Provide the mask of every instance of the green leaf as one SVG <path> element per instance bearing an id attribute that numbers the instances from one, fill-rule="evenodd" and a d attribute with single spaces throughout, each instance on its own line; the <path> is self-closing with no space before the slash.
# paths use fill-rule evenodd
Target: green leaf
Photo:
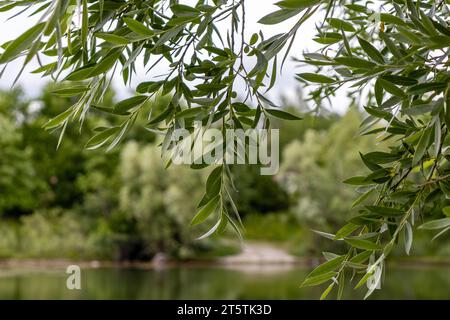
<path id="1" fill-rule="evenodd" d="M 73 108 L 68 108 L 67 110 L 53 118 L 48 121 L 43 127 L 44 128 L 47 130 L 59 127 L 62 124 L 73 114 Z"/>
<path id="2" fill-rule="evenodd" d="M 0 64 L 6 63 L 14 59 L 21 53 L 25 50 L 29 48 L 33 43 L 40 35 L 45 27 L 45 22 L 40 23 L 29 29 L 17 38 L 8 44 L 8 45 L 3 53 L 0 57 Z"/>
<path id="3" fill-rule="evenodd" d="M 367 14 L 368 10 L 365 6 L 356 4 L 346 4 L 345 7 L 356 12 L 361 13 Z"/>
<path id="4" fill-rule="evenodd" d="M 310 82 L 321 83 L 327 83 L 327 84 L 336 82 L 336 80 L 332 78 L 323 75 L 312 73 L 301 73 L 296 75 L 299 77 L 301 77 L 300 78 Z"/>
<path id="5" fill-rule="evenodd" d="M 352 57 L 338 57 L 334 59 L 337 63 L 347 66 L 355 68 L 370 69 L 375 68 L 376 64 L 370 61 L 365 60 L 360 58 Z"/>
<path id="6" fill-rule="evenodd" d="M 319 37 L 313 38 L 314 41 L 318 43 L 328 45 L 337 43 L 343 40 L 342 36 L 340 34 L 339 36 L 333 37 Z"/>
<path id="7" fill-rule="evenodd" d="M 409 77 L 402 76 L 396 75 L 384 75 L 380 78 L 386 80 L 396 85 L 407 86 L 411 86 L 417 84 L 418 81 L 416 79 Z"/>
<path id="8" fill-rule="evenodd" d="M 356 177 L 352 177 L 343 181 L 343 183 L 351 185 L 367 185 L 372 184 L 372 182 L 367 180 L 367 177 L 363 176 L 354 176 Z"/>
<path id="9" fill-rule="evenodd" d="M 346 237 L 359 228 L 360 228 L 360 226 L 352 223 L 348 223 L 340 229 L 336 234 L 334 238 L 334 240 L 337 240 L 342 239 Z"/>
<path id="10" fill-rule="evenodd" d="M 220 56 L 228 58 L 229 57 L 227 52 L 226 51 L 216 47 L 210 46 L 206 46 L 203 48 L 212 53 L 214 53 Z"/>
<path id="11" fill-rule="evenodd" d="M 383 102 L 384 93 L 383 92 L 383 88 L 380 83 L 379 78 L 378 78 L 375 83 L 374 88 L 374 92 L 376 100 L 378 106 L 381 106 Z"/>
<path id="12" fill-rule="evenodd" d="M 90 67 L 85 67 L 77 69 L 70 73 L 65 79 L 65 80 L 72 81 L 79 81 L 88 79 L 92 76 L 91 75 L 95 69 L 95 66 L 88 66 Z"/>
<path id="13" fill-rule="evenodd" d="M 278 2 L 275 4 L 282 8 L 292 9 L 296 9 L 300 10 L 311 7 L 321 2 L 323 0 L 286 0 Z"/>
<path id="14" fill-rule="evenodd" d="M 194 226 L 199 224 L 205 221 L 217 207 L 219 202 L 219 196 L 217 196 L 212 199 L 204 206 L 201 209 L 194 217 L 191 222 L 191 226 Z"/>
<path id="15" fill-rule="evenodd" d="M 93 150 L 99 148 L 109 141 L 113 135 L 120 131 L 121 127 L 113 127 L 105 130 L 93 136 L 86 144 L 85 148 L 89 150 Z"/>
<path id="16" fill-rule="evenodd" d="M 301 120 L 302 118 L 282 110 L 278 109 L 264 109 L 268 114 L 272 116 L 280 119 L 291 120 Z"/>
<path id="17" fill-rule="evenodd" d="M 245 113 L 251 111 L 250 107 L 245 104 L 241 102 L 234 102 L 236 103 L 232 103 L 232 106 L 235 111 L 239 113 Z"/>
<path id="18" fill-rule="evenodd" d="M 143 82 L 139 84 L 136 88 L 136 92 L 141 93 L 151 93 L 155 92 L 159 90 L 163 84 L 162 82 L 156 82 L 151 81 L 147 82 Z"/>
<path id="19" fill-rule="evenodd" d="M 333 288 L 335 284 L 333 281 L 322 294 L 320 298 L 320 300 L 325 300 L 326 298 L 329 294 Z"/>
<path id="20" fill-rule="evenodd" d="M 336 18 L 329 18 L 328 21 L 330 25 L 339 30 L 341 30 L 341 29 L 348 32 L 352 32 L 356 31 L 352 24 L 346 21 Z"/>
<path id="21" fill-rule="evenodd" d="M 266 25 L 272 25 L 277 24 L 286 20 L 296 15 L 301 11 L 298 10 L 286 9 L 283 9 L 276 11 L 269 14 L 265 16 L 258 21 L 258 23 Z"/>
<path id="22" fill-rule="evenodd" d="M 389 112 L 382 110 L 381 108 L 365 107 L 365 110 L 371 115 L 375 117 L 389 121 L 392 119 L 393 115 Z"/>
<path id="23" fill-rule="evenodd" d="M 82 46 L 85 50 L 87 45 L 88 31 L 88 11 L 87 0 L 83 0 L 82 5 L 82 19 L 81 34 L 81 38 Z"/>
<path id="24" fill-rule="evenodd" d="M 372 212 L 384 216 L 390 216 L 388 217 L 395 216 L 399 216 L 404 214 L 405 213 L 404 210 L 399 209 L 395 208 L 379 206 L 366 206 L 367 209 Z"/>
<path id="25" fill-rule="evenodd" d="M 447 232 L 450 231 L 450 226 L 448 227 L 443 229 L 437 234 L 432 238 L 432 242 L 433 241 L 441 236 Z"/>
<path id="26" fill-rule="evenodd" d="M 343 295 L 345 284 L 345 272 L 341 272 L 338 279 L 338 288 L 337 299 L 340 300 L 341 300 Z"/>
<path id="27" fill-rule="evenodd" d="M 360 280 L 355 287 L 355 289 L 358 289 L 359 288 L 367 282 L 369 278 L 373 275 L 374 271 L 370 272 L 367 272 Z"/>
<path id="28" fill-rule="evenodd" d="M 368 199 L 371 194 L 375 192 L 375 189 L 371 189 L 367 191 L 360 196 L 353 202 L 351 207 L 353 208 L 359 205 L 365 201 L 367 199 Z"/>
<path id="29" fill-rule="evenodd" d="M 429 34 L 432 35 L 438 35 L 438 34 L 437 30 L 432 21 L 430 17 L 429 17 L 422 11 L 420 11 L 420 15 L 423 25 L 426 29 Z"/>
<path id="30" fill-rule="evenodd" d="M 216 92 L 223 89 L 227 87 L 227 85 L 223 84 L 218 84 L 208 83 L 204 83 L 206 84 L 201 84 L 194 86 L 198 89 L 202 91 L 209 92 Z"/>
<path id="31" fill-rule="evenodd" d="M 322 252 L 322 254 L 327 261 L 329 261 L 336 258 L 340 256 L 341 255 L 334 254 L 336 253 L 328 252 Z"/>
<path id="32" fill-rule="evenodd" d="M 97 37 L 111 43 L 123 46 L 128 44 L 131 42 L 127 38 L 110 33 L 96 33 L 96 37 Z"/>
<path id="33" fill-rule="evenodd" d="M 308 274 L 307 279 L 313 277 L 327 273 L 334 270 L 341 265 L 344 260 L 345 260 L 345 256 L 339 256 L 320 265 Z"/>
<path id="34" fill-rule="evenodd" d="M 383 23 L 388 23 L 400 26 L 407 27 L 408 27 L 408 24 L 400 18 L 391 14 L 385 13 L 381 13 L 380 16 L 380 21 L 385 22 Z"/>
<path id="35" fill-rule="evenodd" d="M 124 17 L 123 19 L 128 27 L 128 28 L 134 32 L 144 36 L 151 37 L 155 35 L 154 31 L 148 28 L 142 23 L 133 19 L 128 17 Z"/>
<path id="36" fill-rule="evenodd" d="M 113 107 L 109 107 L 98 105 L 92 104 L 94 105 L 91 105 L 92 108 L 109 114 L 122 116 L 124 115 L 128 115 L 131 113 L 127 112 L 117 112 Z"/>
<path id="37" fill-rule="evenodd" d="M 394 154 L 383 152 L 371 152 L 364 155 L 364 157 L 370 161 L 376 164 L 384 164 L 399 160 L 400 158 L 399 156 Z"/>
<path id="38" fill-rule="evenodd" d="M 206 186 L 206 193 L 210 199 L 214 197 L 220 193 L 222 177 L 223 167 L 219 166 L 213 170 L 210 174 L 207 179 Z"/>
<path id="39" fill-rule="evenodd" d="M 344 239 L 345 241 L 353 247 L 360 249 L 369 250 L 381 250 L 383 247 L 380 245 L 375 243 L 368 240 L 360 239 Z"/>
<path id="40" fill-rule="evenodd" d="M 191 118 L 196 116 L 202 112 L 204 108 L 200 107 L 195 107 L 193 108 L 188 108 L 181 111 L 175 115 L 175 118 L 179 119 L 184 118 Z"/>
<path id="41" fill-rule="evenodd" d="M 331 279 L 337 275 L 337 272 L 330 271 L 330 272 L 325 273 L 317 276 L 305 279 L 305 280 L 301 285 L 301 287 L 311 286 L 315 286 L 323 283 Z"/>
<path id="42" fill-rule="evenodd" d="M 400 59 L 402 58 L 402 55 L 399 49 L 394 42 L 390 39 L 389 34 L 387 34 L 384 32 L 380 32 L 379 34 L 381 39 L 383 40 L 386 45 L 386 48 L 392 53 L 395 58 Z"/>
<path id="43" fill-rule="evenodd" d="M 421 104 L 419 105 L 415 105 L 410 107 L 410 108 L 403 110 L 402 111 L 403 114 L 407 115 L 416 116 L 432 112 L 437 109 L 435 108 L 438 107 L 434 104 Z"/>
<path id="44" fill-rule="evenodd" d="M 358 41 L 361 47 L 366 53 L 367 55 L 375 61 L 379 63 L 384 64 L 385 63 L 383 55 L 371 44 L 367 41 L 361 38 L 362 37 L 357 37 L 358 39 Z"/>
<path id="45" fill-rule="evenodd" d="M 444 90 L 447 86 L 447 84 L 445 83 L 432 82 L 428 83 L 423 83 L 415 85 L 409 88 L 408 93 L 413 95 L 417 95 L 426 93 L 432 91 L 440 91 Z"/>
<path id="46" fill-rule="evenodd" d="M 418 227 L 420 229 L 429 230 L 433 230 L 446 228 L 450 226 L 450 217 L 446 217 L 448 218 L 444 218 L 431 221 L 425 223 Z"/>
<path id="47" fill-rule="evenodd" d="M 422 40 L 420 36 L 417 33 L 413 32 L 408 28 L 400 27 L 400 26 L 397 28 L 399 32 L 402 39 L 407 43 L 415 45 L 420 45 L 422 44 Z"/>
<path id="48" fill-rule="evenodd" d="M 222 223 L 223 219 L 221 217 L 211 229 L 204 234 L 199 237 L 196 238 L 196 240 L 200 240 L 204 239 L 208 237 L 217 231 L 219 231 L 218 230 Z"/>
<path id="49" fill-rule="evenodd" d="M 408 256 L 410 253 L 410 252 L 413 240 L 413 233 L 411 224 L 407 221 L 405 225 L 404 234 L 404 242 L 405 252 Z"/>
<path id="50" fill-rule="evenodd" d="M 119 58 L 121 54 L 121 49 L 116 49 L 111 51 L 99 61 L 92 71 L 88 76 L 93 77 L 107 72 L 117 63 Z"/>
<path id="51" fill-rule="evenodd" d="M 320 231 L 316 230 L 311 230 L 315 233 L 323 237 L 331 240 L 335 240 L 335 235 L 333 234 Z"/>
<path id="52" fill-rule="evenodd" d="M 426 152 L 428 148 L 431 141 L 431 135 L 432 131 L 431 128 L 427 128 L 422 134 L 417 146 L 416 150 L 414 154 L 413 160 L 412 162 L 413 166 L 417 165 L 422 159 Z"/>
<path id="53" fill-rule="evenodd" d="M 402 98 L 406 97 L 406 96 L 405 92 L 389 81 L 385 79 L 381 78 L 378 79 L 378 80 L 383 89 L 391 94 Z"/>
<path id="54" fill-rule="evenodd" d="M 129 110 L 142 104 L 148 99 L 148 97 L 144 95 L 139 95 L 121 101 L 114 106 L 113 108 L 115 112 L 122 113 L 126 112 Z"/>
<path id="55" fill-rule="evenodd" d="M 390 176 L 390 171 L 384 168 L 373 172 L 366 177 L 366 181 L 370 182 L 374 182 L 378 184 L 386 182 L 387 180 Z"/>
<path id="56" fill-rule="evenodd" d="M 350 262 L 355 263 L 364 263 L 373 253 L 373 251 L 364 251 L 354 256 L 350 259 Z"/>
<path id="57" fill-rule="evenodd" d="M 185 5 L 179 4 L 175 4 L 170 7 L 172 11 L 176 16 L 183 17 L 194 17 L 200 14 L 201 13 L 198 9 Z"/>
<path id="58" fill-rule="evenodd" d="M 251 37 L 250 41 L 250 45 L 255 45 L 257 42 L 259 38 L 258 34 L 256 33 L 254 33 Z"/>
<path id="59" fill-rule="evenodd" d="M 170 108 L 167 108 L 161 113 L 151 120 L 148 124 L 149 125 L 153 125 L 163 121 L 164 120 L 166 120 L 170 115 L 171 117 L 172 112 L 172 108 L 168 107 Z"/>
<path id="60" fill-rule="evenodd" d="M 73 86 L 73 87 L 55 90 L 56 91 L 52 91 L 53 94 L 63 97 L 70 97 L 75 96 L 79 94 L 83 93 L 89 90 L 89 87 L 87 86 Z"/>
<path id="61" fill-rule="evenodd" d="M 361 153 L 359 153 L 362 160 L 367 167 L 372 171 L 376 171 L 381 169 L 383 168 L 379 165 L 372 162 L 365 156 Z"/>
<path id="62" fill-rule="evenodd" d="M 223 209 L 221 214 L 220 223 L 217 229 L 216 233 L 219 234 L 223 233 L 225 231 L 226 227 L 228 224 L 228 216 L 224 213 L 224 209 Z"/>

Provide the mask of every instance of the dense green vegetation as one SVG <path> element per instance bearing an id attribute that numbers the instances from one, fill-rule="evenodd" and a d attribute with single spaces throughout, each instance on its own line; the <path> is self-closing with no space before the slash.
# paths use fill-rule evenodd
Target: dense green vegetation
<path id="1" fill-rule="evenodd" d="M 298 114 L 270 101 L 265 93 L 274 86 L 296 36 L 305 22 L 320 13 L 321 21 L 312 39 L 320 46 L 316 52 L 305 52 L 298 63 L 307 69 L 296 76 L 307 89 L 317 111 L 343 88 L 347 88 L 354 105 L 362 106 L 369 115 L 361 120 L 360 134 L 375 136 L 385 143 L 381 151 L 373 145 L 364 150 L 352 150 L 344 154 L 345 166 L 332 159 L 347 148 L 346 141 L 335 138 L 347 132 L 344 127 L 333 132 L 328 145 L 321 149 L 315 141 L 324 142 L 320 134 L 307 132 L 302 141 L 287 146 L 283 165 L 285 172 L 278 187 L 264 189 L 279 194 L 272 199 L 278 204 L 256 204 L 251 192 L 233 197 L 229 191 L 234 186 L 232 165 L 226 161 L 208 172 L 207 186 L 192 224 L 209 225 L 208 235 L 220 233 L 230 226 L 240 235 L 243 228 L 234 198 L 241 196 L 245 211 L 252 207 L 270 210 L 286 202 L 282 190 L 287 191 L 293 199 L 289 207 L 299 219 L 314 219 L 315 224 L 344 225 L 336 233 L 316 232 L 325 238 L 336 241 L 337 253 L 325 253 L 326 262 L 311 272 L 302 285 L 307 286 L 330 283 L 322 298 L 337 287 L 338 297 L 344 291 L 346 271 L 358 274 L 356 288 L 369 284 L 368 296 L 379 286 L 386 261 L 400 242 L 408 255 L 412 247 L 415 227 L 436 232 L 435 238 L 447 236 L 450 229 L 450 156 L 448 152 L 450 116 L 449 56 L 450 34 L 448 1 L 393 0 L 377 2 L 353 0 L 284 0 L 276 3 L 278 10 L 258 20 L 260 25 L 275 25 L 295 16 L 292 27 L 267 39 L 263 33 L 246 34 L 246 1 L 200 0 L 195 3 L 154 0 L 150 1 L 40 0 L 36 1 L 2 1 L 0 9 L 5 12 L 23 7 L 20 12 L 41 16 L 39 22 L 23 34 L 2 46 L 0 65 L 24 57 L 20 74 L 32 59 L 38 60 L 41 66 L 33 72 L 56 77 L 67 86 L 56 91 L 56 95 L 72 97 L 71 104 L 45 123 L 45 129 L 60 131 L 59 145 L 67 135 L 69 125 L 79 120 L 83 127 L 94 126 L 86 149 L 104 148 L 110 152 L 138 125 L 163 136 L 163 156 L 173 151 L 176 145 L 170 138 L 175 129 L 183 128 L 193 133 L 195 120 L 201 121 L 204 126 L 225 129 L 256 128 L 272 128 L 279 120 L 302 120 Z M 157 158 L 150 147 L 141 148 L 130 145 L 130 155 L 118 156 L 119 177 L 117 205 L 119 218 L 132 221 L 118 224 L 130 228 L 147 249 L 138 251 L 170 250 L 172 243 L 164 240 L 169 236 L 184 244 L 184 231 L 176 230 L 184 215 L 172 216 L 172 203 L 165 203 L 171 183 L 170 175 L 147 170 L 141 158 Z M 125 84 L 130 83 L 139 62 L 149 72 L 163 60 L 168 65 L 164 80 L 151 75 L 149 81 L 138 84 L 134 96 L 112 104 L 106 93 L 112 76 L 119 70 Z M 345 169 L 360 174 L 344 181 L 362 194 L 349 206 L 354 212 L 345 225 L 340 220 L 340 208 L 350 197 L 346 189 L 332 187 Z M 74 206 L 82 190 L 63 191 L 69 186 L 57 183 L 58 175 L 52 175 L 50 190 L 62 189 L 47 200 L 67 207 Z M 22 189 L 34 192 L 24 203 L 16 204 L 14 196 L 2 202 L 3 209 L 11 215 L 30 210 L 40 185 L 35 181 Z M 29 158 L 40 155 L 8 151 L 8 157 L 25 160 L 14 169 L 26 177 L 33 174 L 33 168 L 22 164 Z M 154 113 L 150 101 L 161 96 L 169 97 L 163 108 Z M 313 162 L 294 160 L 299 157 L 309 157 L 297 152 L 300 147 L 311 151 Z M 353 170 L 358 153 L 368 171 Z M 147 202 L 148 192 L 163 192 L 154 204 Z M 159 219 L 168 219 L 169 231 L 159 229 Z M 4 144 L 20 139 L 20 133 L 6 137 Z M 156 229 L 149 229 L 142 221 L 155 221 Z M 72 182 L 77 171 L 64 172 Z M 240 97 L 236 90 L 239 85 L 244 92 Z M 206 167 L 205 162 L 192 168 Z M 144 112 L 148 117 L 147 122 L 142 120 Z M 96 121 L 96 113 L 103 114 Z M 52 170 L 61 171 L 62 165 Z"/>
<path id="2" fill-rule="evenodd" d="M 67 128 L 65 137 L 57 150 L 58 134 L 42 131 L 42 125 L 70 103 L 70 98 L 58 97 L 51 94 L 56 88 L 50 84 L 40 97 L 32 101 L 26 100 L 20 90 L 0 92 L 0 116 L 4 124 L 1 128 L 2 162 L 1 167 L 4 173 L 0 182 L 2 191 L 0 256 L 4 258 L 11 257 L 25 257 L 48 258 L 55 257 L 111 259 L 148 259 L 158 252 L 164 252 L 174 257 L 187 258 L 204 255 L 211 250 L 219 254 L 231 245 L 234 253 L 239 245 L 232 235 L 201 241 L 194 241 L 195 236 L 205 230 L 204 225 L 190 230 L 187 226 L 202 196 L 202 189 L 208 173 L 183 166 L 175 166 L 165 169 L 158 146 L 158 139 L 149 132 L 140 133 L 138 127 L 129 134 L 123 146 L 106 154 L 102 151 L 81 149 L 75 146 L 86 143 L 86 136 L 80 133 L 76 124 Z M 285 171 L 278 176 L 260 176 L 258 168 L 245 165 L 236 165 L 231 169 L 239 178 L 234 195 L 243 219 L 248 219 L 249 233 L 247 238 L 274 240 L 270 233 L 281 233 L 285 241 L 299 233 L 303 236 L 309 232 L 304 220 L 296 205 L 301 197 L 313 199 L 324 191 L 311 189 L 305 194 L 291 193 L 284 179 L 293 175 Z M 282 139 L 286 140 L 285 168 L 291 163 L 290 146 L 306 139 L 305 143 L 317 143 L 307 137 L 317 134 L 326 136 L 327 129 L 344 121 L 343 126 L 348 126 L 347 117 L 352 124 L 347 135 L 354 135 L 359 117 L 357 112 L 352 112 L 341 120 L 335 114 L 324 117 L 311 114 L 301 132 L 294 127 L 282 127 Z M 115 118 L 106 119 L 93 115 L 83 129 L 91 131 L 97 126 L 114 123 Z M 313 225 L 322 227 L 330 223 L 325 217 L 326 213 L 315 212 L 321 222 Z M 341 216 L 338 221 L 343 222 L 350 197 L 340 205 Z M 316 154 L 308 153 L 312 157 L 304 162 L 316 161 Z M 257 223 L 260 229 L 255 232 L 251 230 Z M 112 93 L 107 93 L 112 104 L 114 99 Z M 269 221 L 285 221 L 275 225 Z M 164 97 L 157 102 L 164 106 Z M 304 208 L 305 216 L 310 209 Z M 287 225 L 292 232 L 286 232 Z M 251 222 L 260 219 L 258 223 Z"/>
<path id="3" fill-rule="evenodd" d="M 0 104 L 2 160 L 1 198 L 0 223 L 0 258 L 55 258 L 125 260 L 147 260 L 160 252 L 179 259 L 205 258 L 239 251 L 239 243 L 232 233 L 198 241 L 193 238 L 205 231 L 205 225 L 191 229 L 186 227 L 202 195 L 202 188 L 209 173 L 183 166 L 175 166 L 165 169 L 160 157 L 157 138 L 148 132 L 131 131 L 123 146 L 106 154 L 102 151 L 79 149 L 77 145 L 86 143 L 86 136 L 80 133 L 76 125 L 67 127 L 66 136 L 57 150 L 58 134 L 43 131 L 40 127 L 70 102 L 70 98 L 56 97 L 49 92 L 55 90 L 54 85 L 49 85 L 39 98 L 27 100 L 19 89 L 9 92 L 0 92 Z M 341 184 L 350 172 L 363 174 L 365 170 L 357 151 L 383 149 L 373 138 L 358 136 L 358 127 L 362 114 L 352 108 L 346 115 L 328 114 L 324 116 L 311 113 L 305 117 L 301 131 L 285 122 L 280 122 L 283 155 L 280 173 L 275 176 L 261 176 L 256 166 L 236 165 L 231 169 L 239 178 L 234 196 L 245 225 L 244 239 L 276 242 L 298 256 L 318 256 L 323 248 L 333 249 L 334 245 L 324 241 L 310 229 L 333 231 L 353 214 L 349 209 L 354 199 L 352 188 Z M 421 255 L 450 256 L 449 248 L 440 246 L 438 241 L 432 247 L 425 245 L 429 239 L 424 232 L 415 252 Z M 90 130 L 99 125 L 109 124 L 115 120 L 92 116 L 84 129 Z M 113 94 L 107 93 L 113 104 Z"/>

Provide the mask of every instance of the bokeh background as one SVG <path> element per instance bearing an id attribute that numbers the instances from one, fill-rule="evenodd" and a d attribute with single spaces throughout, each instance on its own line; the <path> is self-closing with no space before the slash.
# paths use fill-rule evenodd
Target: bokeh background
<path id="1" fill-rule="evenodd" d="M 15 87 L 10 88 L 19 65 L 10 65 L 0 81 L 0 299 L 318 299 L 323 288 L 299 288 L 306 274 L 321 261 L 322 251 L 343 252 L 344 248 L 315 234 L 312 230 L 335 232 L 352 214 L 351 205 L 359 193 L 341 181 L 366 171 L 358 153 L 386 149 L 386 145 L 372 137 L 358 135 L 359 124 L 365 116 L 353 98 L 341 93 L 327 108 L 319 109 L 304 100 L 305 94 L 294 79 L 294 74 L 300 71 L 296 63 L 290 60 L 281 79 L 272 91 L 272 98 L 288 110 L 306 116 L 302 121 L 274 123 L 280 129 L 281 169 L 277 176 L 261 176 L 258 166 L 236 166 L 232 168 L 238 192 L 233 193 L 245 226 L 243 244 L 232 230 L 200 241 L 193 240 L 208 226 L 190 228 L 189 224 L 203 193 L 208 170 L 195 170 L 182 166 L 166 168 L 160 156 L 157 138 L 143 127 L 146 122 L 144 116 L 138 120 L 122 145 L 107 153 L 103 150 L 88 151 L 83 148 L 96 127 L 114 125 L 119 120 L 92 112 L 81 129 L 77 122 L 68 127 L 62 144 L 56 150 L 59 134 L 42 130 L 42 125 L 74 103 L 68 98 L 58 97 L 50 93 L 61 87 L 26 72 Z M 415 234 L 411 255 L 407 258 L 400 244 L 388 264 L 383 286 L 371 299 L 450 299 L 450 245 L 448 235 L 433 241 L 430 233 L 418 230 Z M 16 37 L 35 22 L 29 18 L 9 19 L 3 13 L 0 17 L 2 24 L 1 43 Z M 250 0 L 249 33 L 260 31 L 256 20 L 274 10 L 270 2 Z M 82 266 L 82 290 L 67 290 L 65 267 L 73 263 Z M 131 94 L 131 89 L 116 81 L 107 95 L 110 104 Z M 305 36 L 299 38 L 292 52 L 294 56 L 314 47 Z M 151 107 L 158 114 L 166 105 L 169 99 L 161 96 Z M 364 296 L 364 289 L 355 291 L 347 287 L 345 298 L 358 299 Z M 315 26 L 313 20 L 304 27 L 304 35 L 313 34 Z M 136 77 L 136 82 L 145 78 L 143 74 Z M 264 33 L 277 32 L 269 28 Z"/>
<path id="2" fill-rule="evenodd" d="M 194 170 L 184 166 L 175 166 L 165 169 L 156 137 L 144 129 L 145 118 L 140 119 L 121 146 L 107 153 L 102 150 L 87 151 L 83 147 L 95 127 L 114 124 L 118 119 L 92 113 L 82 130 L 76 122 L 68 128 L 61 146 L 56 150 L 59 134 L 44 131 L 41 126 L 72 103 L 69 99 L 52 95 L 57 85 L 47 84 L 38 97 L 29 98 L 20 87 L 0 93 L 0 298 L 141 298 L 193 298 L 314 299 L 320 296 L 320 288 L 298 288 L 306 273 L 320 261 L 322 251 L 341 251 L 340 245 L 316 235 L 312 229 L 334 233 L 352 214 L 351 205 L 359 194 L 341 181 L 365 170 L 357 152 L 387 148 L 372 137 L 358 135 L 358 126 L 364 115 L 355 107 L 351 107 L 343 114 L 328 112 L 311 112 L 298 90 L 297 104 L 284 98 L 284 105 L 293 112 L 306 114 L 305 120 L 293 122 L 281 121 L 274 124 L 280 129 L 281 165 L 279 175 L 262 177 L 257 166 L 236 165 L 232 168 L 238 192 L 234 193 L 246 230 L 243 244 L 231 229 L 224 234 L 199 241 L 194 240 L 207 226 L 190 228 L 189 223 L 201 198 L 208 170 Z M 450 246 L 446 237 L 430 242 L 431 234 L 419 230 L 415 235 L 411 256 L 406 258 L 401 244 L 388 265 L 383 290 L 377 292 L 372 298 L 449 298 L 450 279 L 449 274 Z M 82 290 L 74 292 L 65 287 L 65 266 L 74 261 L 82 266 Z M 361 298 L 365 292 L 348 289 L 347 298 Z M 168 101 L 162 96 L 152 108 L 162 110 Z M 116 99 L 112 89 L 107 95 L 112 105 Z"/>

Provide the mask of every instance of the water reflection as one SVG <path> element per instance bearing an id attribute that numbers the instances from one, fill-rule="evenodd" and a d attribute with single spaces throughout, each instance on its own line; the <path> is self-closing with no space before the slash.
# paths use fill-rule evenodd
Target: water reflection
<path id="1" fill-rule="evenodd" d="M 25 272 L 6 270 L 0 272 L 0 299 L 317 299 L 321 293 L 321 288 L 299 288 L 300 283 L 308 271 L 298 267 L 275 270 L 256 268 L 249 270 L 209 267 L 175 267 L 159 270 L 148 270 L 128 268 L 113 268 L 83 269 L 82 274 L 82 290 L 66 290 L 66 275 L 64 270 Z M 371 299 L 450 299 L 450 267 L 418 268 L 401 268 L 397 267 L 388 269 L 382 290 L 375 293 Z M 349 299 L 361 299 L 364 295 L 364 290 L 353 291 L 350 287 L 344 296 Z"/>

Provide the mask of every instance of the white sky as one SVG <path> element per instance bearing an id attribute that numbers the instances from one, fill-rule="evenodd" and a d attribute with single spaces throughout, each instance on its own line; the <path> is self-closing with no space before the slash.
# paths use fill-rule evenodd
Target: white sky
<path id="1" fill-rule="evenodd" d="M 278 8 L 272 4 L 276 0 L 246 0 L 246 21 L 247 19 L 246 30 L 248 38 L 254 33 L 262 30 L 267 39 L 272 35 L 286 31 L 295 23 L 295 18 L 274 26 L 267 26 L 256 23 L 260 18 L 274 11 Z M 306 70 L 288 59 L 283 70 L 282 76 L 277 76 L 277 82 L 269 96 L 273 99 L 277 100 L 282 94 L 294 100 L 300 84 L 294 78 L 295 74 Z M 19 16 L 8 20 L 12 13 L 0 13 L 0 23 L 1 27 L 0 36 L 0 43 L 13 39 L 21 34 L 33 25 L 38 19 L 34 17 L 28 19 L 26 15 Z M 309 20 L 301 27 L 290 53 L 291 56 L 301 57 L 304 50 L 313 50 L 317 47 L 311 39 L 316 32 L 313 20 Z M 31 97 L 37 96 L 44 85 L 52 79 L 42 77 L 28 73 L 37 66 L 30 64 L 23 73 L 18 83 L 24 88 L 26 94 Z M 125 87 L 118 73 L 113 83 L 118 98 L 123 98 L 132 94 L 135 84 L 143 81 L 147 81 L 154 75 L 164 74 L 166 71 L 163 64 L 160 68 L 155 68 L 150 75 L 145 75 L 144 71 L 135 75 L 132 87 Z M 11 85 L 21 66 L 21 61 L 16 61 L 9 64 L 5 72 L 0 80 L 0 88 L 7 89 L 11 87 Z M 347 108 L 347 100 L 340 95 L 333 103 L 333 107 L 334 111 L 342 112 Z"/>

